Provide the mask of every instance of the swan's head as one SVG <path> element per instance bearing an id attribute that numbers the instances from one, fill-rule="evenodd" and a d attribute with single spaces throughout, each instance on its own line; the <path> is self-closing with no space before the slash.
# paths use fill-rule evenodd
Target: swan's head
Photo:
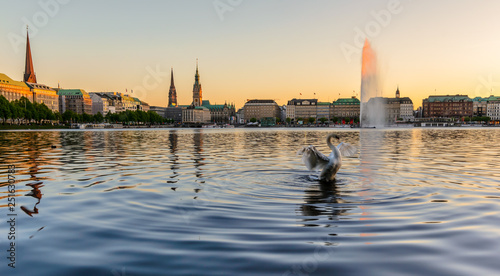
<path id="1" fill-rule="evenodd" d="M 315 148 L 315 147 L 311 145 L 309 146 L 305 146 L 298 150 L 297 155 L 303 155 L 304 153 L 308 153 L 314 150 Z"/>

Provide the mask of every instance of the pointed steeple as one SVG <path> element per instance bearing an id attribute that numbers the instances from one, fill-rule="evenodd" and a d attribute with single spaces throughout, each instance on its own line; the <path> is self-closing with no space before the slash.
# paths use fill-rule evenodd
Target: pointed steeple
<path id="1" fill-rule="evenodd" d="M 400 98 L 400 95 L 399 86 L 398 84 L 396 94 L 396 98 Z"/>
<path id="2" fill-rule="evenodd" d="M 26 55 L 25 68 L 24 79 L 23 77 L 24 82 L 37 83 L 36 77 L 34 72 L 34 68 L 32 58 L 30 45 L 29 38 L 28 27 L 27 30 L 27 36 Z"/>
<path id="3" fill-rule="evenodd" d="M 173 71 L 173 66 L 171 69 L 171 87 L 170 85 L 171 89 L 173 86 L 175 88 L 174 82 Z"/>
<path id="4" fill-rule="evenodd" d="M 195 84 L 199 84 L 199 77 L 200 79 L 198 68 L 198 58 L 196 61 L 196 69 L 195 80 Z"/>
<path id="5" fill-rule="evenodd" d="M 172 67 L 171 72 L 171 85 L 169 91 L 169 103 L 168 105 L 169 107 L 173 107 L 177 106 L 177 100 L 176 89 L 174 84 L 173 69 Z"/>
<path id="6" fill-rule="evenodd" d="M 201 106 L 202 104 L 202 90 L 198 68 L 198 58 L 197 60 L 196 67 L 195 82 L 193 86 L 193 100 L 192 105 L 195 106 Z"/>

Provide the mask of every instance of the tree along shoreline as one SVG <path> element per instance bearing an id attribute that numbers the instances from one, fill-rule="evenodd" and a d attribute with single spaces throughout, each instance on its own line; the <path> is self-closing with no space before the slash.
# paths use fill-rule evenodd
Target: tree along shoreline
<path id="1" fill-rule="evenodd" d="M 4 130 L 13 129 L 61 129 L 70 128 L 71 125 L 76 123 L 85 124 L 97 124 L 106 122 L 112 124 L 120 123 L 126 125 L 157 125 L 174 122 L 170 119 L 166 119 L 162 117 L 154 111 L 149 111 L 145 112 L 140 110 L 129 110 L 118 113 L 109 113 L 104 117 L 100 112 L 94 115 L 84 113 L 78 114 L 70 110 L 65 111 L 64 113 L 54 112 L 48 108 L 45 104 L 33 103 L 26 97 L 10 102 L 2 95 L 0 95 L 0 118 L 1 122 L 0 129 Z"/>

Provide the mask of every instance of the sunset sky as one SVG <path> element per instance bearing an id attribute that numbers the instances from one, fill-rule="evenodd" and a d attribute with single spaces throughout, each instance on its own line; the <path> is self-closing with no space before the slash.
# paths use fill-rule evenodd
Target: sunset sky
<path id="1" fill-rule="evenodd" d="M 174 68 L 175 83 L 180 104 L 191 104 L 196 61 L 198 57 L 204 98 L 214 103 L 235 102 L 239 109 L 247 99 L 274 99 L 281 105 L 293 98 L 317 98 L 321 101 L 330 101 L 359 94 L 361 78 L 361 53 L 363 38 L 368 37 L 378 56 L 381 87 L 384 96 L 393 96 L 398 85 L 403 96 L 409 96 L 417 109 L 427 95 L 444 94 L 466 94 L 472 97 L 479 96 L 500 95 L 500 0 L 467 1 L 387 0 L 344 1 L 336 0 L 169 0 L 145 1 L 47 0 L 33 1 L 1 0 L 3 10 L 0 27 L 1 72 L 16 80 L 21 80 L 24 69 L 26 24 L 30 25 L 30 39 L 37 81 L 57 88 L 58 81 L 63 88 L 80 88 L 88 91 L 134 91 L 133 95 L 153 105 L 163 106 L 167 105 L 170 82 L 170 67 Z"/>

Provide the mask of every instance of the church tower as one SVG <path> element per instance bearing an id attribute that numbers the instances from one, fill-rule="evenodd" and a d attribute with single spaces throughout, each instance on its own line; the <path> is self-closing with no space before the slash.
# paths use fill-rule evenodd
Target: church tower
<path id="1" fill-rule="evenodd" d="M 26 55 L 25 68 L 24 79 L 23 77 L 24 82 L 35 83 L 37 83 L 36 77 L 34 72 L 34 68 L 32 58 L 28 30 L 27 32 L 27 36 Z"/>
<path id="2" fill-rule="evenodd" d="M 173 69 L 172 67 L 171 72 L 171 85 L 169 91 L 169 100 L 168 107 L 176 107 L 177 105 L 177 100 L 176 89 L 174 84 Z"/>
<path id="3" fill-rule="evenodd" d="M 396 92 L 396 98 L 398 98 L 399 100 L 400 96 L 399 85 Z"/>
<path id="4" fill-rule="evenodd" d="M 202 87 L 200 82 L 200 78 L 198 70 L 198 58 L 197 60 L 196 67 L 195 82 L 193 86 L 193 100 L 192 105 L 196 107 L 202 105 Z"/>

